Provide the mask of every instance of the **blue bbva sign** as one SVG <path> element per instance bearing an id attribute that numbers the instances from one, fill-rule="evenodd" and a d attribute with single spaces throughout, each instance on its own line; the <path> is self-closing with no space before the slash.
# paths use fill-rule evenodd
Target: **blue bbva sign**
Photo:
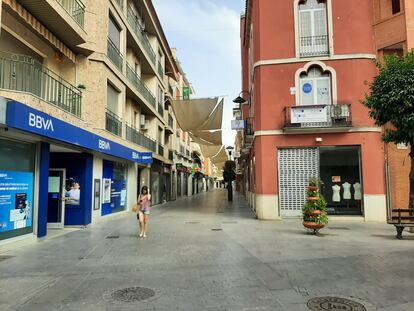
<path id="1" fill-rule="evenodd" d="M 56 140 L 71 144 L 106 154 L 143 164 L 148 164 L 153 163 L 152 152 L 143 153 L 129 148 L 95 134 L 74 126 L 44 113 L 29 107 L 19 102 L 12 101 L 7 103 L 6 122 L 7 126 L 26 131 Z"/>

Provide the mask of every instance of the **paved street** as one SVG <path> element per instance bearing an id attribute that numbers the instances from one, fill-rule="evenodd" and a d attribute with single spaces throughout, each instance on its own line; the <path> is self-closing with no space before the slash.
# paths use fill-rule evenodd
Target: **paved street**
<path id="1" fill-rule="evenodd" d="M 308 235 L 302 228 L 299 220 L 279 221 L 259 221 L 254 219 L 244 200 L 239 195 L 231 205 L 225 203 L 226 194 L 223 189 L 178 200 L 153 209 L 148 239 L 138 239 L 136 221 L 131 213 L 86 229 L 65 229 L 66 233 L 38 242 L 20 243 L 20 247 L 0 246 L 0 310 L 287 310 L 292 311 L 309 310 L 306 304 L 310 298 L 328 296 L 347 297 L 364 304 L 367 310 L 414 310 L 412 287 L 414 283 L 414 236 L 407 232 L 403 241 L 396 240 L 394 227 L 376 224 L 334 222 L 319 236 Z M 115 290 L 137 286 L 154 290 L 155 296 L 140 302 L 117 302 L 111 294 Z"/>

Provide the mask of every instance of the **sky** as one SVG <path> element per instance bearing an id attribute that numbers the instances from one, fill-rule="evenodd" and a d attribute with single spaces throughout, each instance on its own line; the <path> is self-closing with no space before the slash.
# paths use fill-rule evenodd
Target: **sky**
<path id="1" fill-rule="evenodd" d="M 188 79 L 192 84 L 195 90 L 193 98 L 219 96 L 224 96 L 223 135 L 223 144 L 234 146 L 235 131 L 231 131 L 232 109 L 235 104 L 231 101 L 238 96 L 241 90 L 240 29 L 240 15 L 244 10 L 245 0 L 152 0 L 171 48 L 176 48 L 178 58 Z"/>

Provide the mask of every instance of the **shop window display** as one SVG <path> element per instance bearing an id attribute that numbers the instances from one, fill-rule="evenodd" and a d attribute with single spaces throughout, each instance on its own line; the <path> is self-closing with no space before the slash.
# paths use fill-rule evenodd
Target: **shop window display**
<path id="1" fill-rule="evenodd" d="M 360 147 L 347 146 L 345 147 L 320 147 L 320 177 L 325 185 L 322 188 L 322 192 L 328 203 L 328 214 L 335 215 L 362 215 L 362 187 L 360 161 Z"/>

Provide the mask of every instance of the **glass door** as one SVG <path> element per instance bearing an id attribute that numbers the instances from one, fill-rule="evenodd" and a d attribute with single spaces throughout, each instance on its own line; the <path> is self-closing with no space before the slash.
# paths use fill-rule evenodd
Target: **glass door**
<path id="1" fill-rule="evenodd" d="M 53 228 L 64 228 L 65 201 L 65 181 L 66 169 L 50 169 L 49 172 L 48 197 L 48 227 Z"/>

